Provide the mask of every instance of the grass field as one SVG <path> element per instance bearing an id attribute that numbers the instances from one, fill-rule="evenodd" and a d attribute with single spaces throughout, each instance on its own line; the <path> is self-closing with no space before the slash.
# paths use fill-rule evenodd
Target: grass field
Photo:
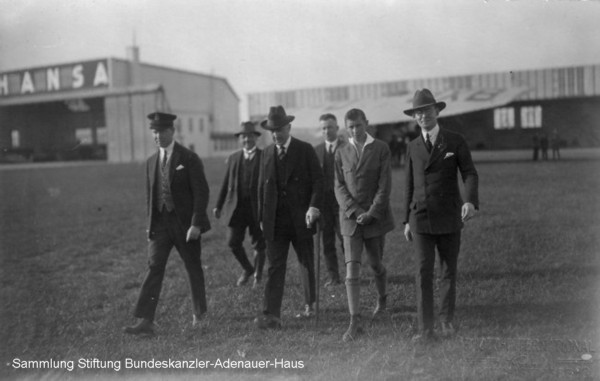
<path id="1" fill-rule="evenodd" d="M 0 379 L 164 379 L 261 379 L 494 380 L 529 380 L 600 379 L 600 152 L 593 150 L 566 150 L 560 162 L 531 162 L 527 151 L 474 153 L 480 177 L 481 212 L 465 227 L 459 266 L 457 315 L 459 335 L 420 351 L 409 342 L 414 331 L 415 297 L 413 247 L 404 240 L 400 220 L 405 171 L 394 169 L 392 204 L 398 227 L 386 237 L 385 261 L 389 273 L 390 315 L 369 325 L 366 335 L 354 343 L 340 342 L 348 320 L 344 286 L 322 292 L 320 327 L 291 318 L 304 303 L 294 254 L 290 255 L 282 315 L 285 327 L 280 331 L 256 331 L 251 321 L 261 309 L 262 290 L 233 287 L 241 269 L 225 245 L 225 228 L 212 219 L 213 229 L 203 237 L 203 259 L 210 316 L 205 331 L 191 330 L 191 306 L 185 269 L 175 250 L 169 262 L 157 315 L 158 334 L 150 339 L 122 335 L 122 327 L 133 322 L 131 314 L 146 267 L 144 171 L 142 164 L 115 165 L 99 163 L 0 168 L 0 329 Z M 126 369 L 126 359 L 137 361 L 259 361 L 286 361 L 290 368 L 244 370 L 223 368 L 151 370 Z M 223 159 L 204 160 L 211 191 L 210 210 L 213 206 L 224 169 Z M 74 369 L 15 369 L 20 361 L 52 361 L 73 361 Z M 368 315 L 375 303 L 375 289 L 366 270 L 360 295 L 363 312 Z M 93 360 L 112 363 L 99 364 L 82 367 Z"/>

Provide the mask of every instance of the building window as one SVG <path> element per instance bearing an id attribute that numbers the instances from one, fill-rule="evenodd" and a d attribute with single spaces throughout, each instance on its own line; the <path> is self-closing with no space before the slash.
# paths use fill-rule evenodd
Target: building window
<path id="1" fill-rule="evenodd" d="M 190 133 L 194 132 L 193 131 L 194 123 L 193 118 L 189 118 L 189 124 L 188 128 Z"/>
<path id="2" fill-rule="evenodd" d="M 534 106 L 522 107 L 520 111 L 521 113 L 521 128 L 542 128 L 542 107 L 538 105 L 539 106 Z"/>
<path id="3" fill-rule="evenodd" d="M 510 107 L 503 108 L 498 108 L 494 110 L 494 129 L 511 129 L 515 127 L 515 117 L 514 108 Z"/>
<path id="4" fill-rule="evenodd" d="M 199 118 L 199 130 L 202 134 L 204 131 L 204 122 L 203 118 Z"/>
<path id="5" fill-rule="evenodd" d="M 18 130 L 12 130 L 11 133 L 11 146 L 12 148 L 16 148 L 20 147 L 20 134 Z"/>

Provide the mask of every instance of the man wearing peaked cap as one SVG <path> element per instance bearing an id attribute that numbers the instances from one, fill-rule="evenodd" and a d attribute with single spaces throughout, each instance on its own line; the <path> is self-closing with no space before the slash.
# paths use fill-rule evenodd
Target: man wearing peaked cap
<path id="1" fill-rule="evenodd" d="M 202 162 L 196 154 L 174 141 L 174 125 L 175 115 L 159 112 L 147 115 L 158 150 L 146 162 L 146 185 L 148 228 L 148 270 L 140 291 L 134 314 L 139 320 L 137 324 L 125 328 L 125 334 L 150 334 L 154 332 L 154 320 L 168 257 L 173 246 L 176 248 L 185 265 L 191 288 L 193 311 L 192 326 L 199 326 L 207 309 L 203 271 L 201 261 L 201 234 L 209 230 L 210 225 L 206 211 L 209 195 L 209 189 L 205 176 Z"/>
<path id="2" fill-rule="evenodd" d="M 442 271 L 440 284 L 441 306 L 439 314 L 441 332 L 443 336 L 450 336 L 455 333 L 454 318 L 456 287 L 457 263 L 463 224 L 473 217 L 478 206 L 478 175 L 473 163 L 467 143 L 461 135 L 441 128 L 438 123 L 439 112 L 447 105 L 443 102 L 437 102 L 429 89 L 416 90 L 413 100 L 413 107 L 403 112 L 413 117 L 421 128 L 421 135 L 409 143 L 407 150 L 407 158 L 404 209 L 404 233 L 407 240 L 414 242 L 418 267 L 416 275 L 417 303 L 419 332 L 413 339 L 418 342 L 430 342 L 437 338 L 434 332 L 434 320 L 433 281 L 436 247 L 438 252 Z M 465 191 L 465 201 L 461 196 L 457 176 L 458 171 L 461 174 Z"/>
<path id="3" fill-rule="evenodd" d="M 235 257 L 243 268 L 243 272 L 237 281 L 237 287 L 247 283 L 250 276 L 254 275 L 253 288 L 261 282 L 265 258 L 265 241 L 258 220 L 258 199 L 257 194 L 259 170 L 262 151 L 256 145 L 256 138 L 262 134 L 257 131 L 253 122 L 243 122 L 241 126 L 241 130 L 233 135 L 240 139 L 243 148 L 226 158 L 227 168 L 213 213 L 217 219 L 222 217 L 228 228 L 228 245 Z M 254 262 L 250 264 L 243 245 L 246 227 L 250 236 L 254 254 Z"/>
<path id="4" fill-rule="evenodd" d="M 287 259 L 290 243 L 294 248 L 300 264 L 304 295 L 305 309 L 297 317 L 310 317 L 314 315 L 314 304 L 316 300 L 313 243 L 313 237 L 321 203 L 323 175 L 315 151 L 310 144 L 290 136 L 291 123 L 295 117 L 287 114 L 282 106 L 271 107 L 267 119 L 260 124 L 264 129 L 269 130 L 274 142 L 264 149 L 261 162 L 258 186 L 258 214 L 265 238 L 269 265 L 267 280 L 265 284 L 263 312 L 255 321 L 259 328 L 277 328 L 281 326 L 280 316 L 285 280 Z"/>

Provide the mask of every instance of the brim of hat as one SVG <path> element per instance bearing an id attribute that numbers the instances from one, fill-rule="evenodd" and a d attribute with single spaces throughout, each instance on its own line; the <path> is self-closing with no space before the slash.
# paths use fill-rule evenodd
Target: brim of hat
<path id="1" fill-rule="evenodd" d="M 443 110 L 446 106 L 446 103 L 442 101 L 438 102 L 424 105 L 414 108 L 402 111 L 407 115 L 409 116 L 413 116 L 413 113 L 417 110 L 418 110 L 429 107 L 433 105 L 437 106 L 439 111 Z"/>
<path id="2" fill-rule="evenodd" d="M 269 130 L 272 130 L 277 129 L 290 123 L 295 119 L 295 116 L 291 115 L 287 115 L 286 118 L 286 123 L 283 124 L 278 126 L 269 126 L 268 124 L 269 120 L 267 119 L 263 120 L 260 124 L 262 128 Z"/>
<path id="3" fill-rule="evenodd" d="M 234 134 L 234 136 L 239 137 L 240 135 L 249 134 L 253 134 L 260 137 L 261 133 L 257 131 L 252 131 L 254 132 L 239 132 Z"/>

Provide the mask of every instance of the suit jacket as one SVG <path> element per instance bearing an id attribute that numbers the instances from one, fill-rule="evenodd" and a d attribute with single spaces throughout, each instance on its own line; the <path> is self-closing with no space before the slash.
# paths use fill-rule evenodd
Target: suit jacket
<path id="1" fill-rule="evenodd" d="M 176 142 L 175 141 L 169 168 L 170 187 L 176 214 L 184 230 L 193 225 L 199 227 L 202 233 L 208 231 L 211 227 L 206 211 L 209 197 L 209 188 L 205 176 L 202 162 L 196 154 Z M 158 163 L 160 155 L 157 151 L 147 160 L 146 171 L 146 185 L 148 224 L 148 237 L 153 238 L 153 224 L 157 211 L 154 206 L 155 190 L 155 181 L 157 177 Z"/>
<path id="2" fill-rule="evenodd" d="M 371 143 L 365 146 L 362 156 L 359 160 L 357 151 L 351 143 L 346 144 L 338 149 L 335 156 L 335 193 L 340 209 L 340 226 L 342 235 L 353 236 L 357 228 L 356 217 L 365 212 L 376 219 L 372 223 L 362 227 L 364 238 L 370 238 L 382 235 L 394 229 L 394 222 L 390 206 L 391 180 L 390 151 L 388 145 L 380 140 L 376 139 Z"/>
<path id="3" fill-rule="evenodd" d="M 314 147 L 314 148 L 321 167 L 323 171 L 324 176 L 326 176 L 324 169 L 324 164 L 326 152 L 326 144 L 327 143 L 323 142 Z M 334 182 L 335 175 L 330 179 L 324 177 L 323 182 L 323 190 L 331 191 L 331 196 L 335 200 L 335 195 L 333 194 L 335 185 Z M 338 138 L 338 142 L 334 151 L 334 155 L 340 148 L 347 143 L 341 138 Z M 333 183 L 333 185 L 330 189 L 328 185 L 329 182 Z M 337 207 L 337 201 L 333 200 L 336 204 Z M 323 201 L 325 202 L 325 197 Z M 334 169 L 332 172 L 334 173 Z"/>
<path id="4" fill-rule="evenodd" d="M 305 215 L 310 207 L 321 208 L 322 186 L 323 175 L 315 151 L 310 144 L 292 137 L 286 153 L 286 177 L 285 181 L 287 199 L 297 237 L 301 239 L 311 237 L 316 231 L 314 224 L 311 228 L 306 228 Z M 259 222 L 262 222 L 265 239 L 270 240 L 274 239 L 275 222 L 278 199 L 278 193 L 276 171 L 277 149 L 275 144 L 271 144 L 264 149 L 260 167 L 258 187 L 258 209 Z"/>
<path id="5" fill-rule="evenodd" d="M 244 159 L 244 155 L 243 150 L 239 150 L 228 157 L 227 162 L 227 168 L 219 194 L 216 206 L 217 209 L 221 210 L 221 216 L 224 222 L 229 225 L 235 210 L 238 204 L 239 186 L 240 172 Z M 251 199 L 251 207 L 254 218 L 257 219 L 258 213 L 258 201 L 257 197 L 258 187 L 258 179 L 262 150 L 256 148 L 254 155 L 252 170 L 251 177 L 250 191 Z"/>
<path id="6" fill-rule="evenodd" d="M 404 222 L 409 222 L 412 232 L 432 234 L 449 234 L 460 230 L 463 225 L 461 218 L 461 209 L 463 202 L 458 185 L 457 171 L 460 171 L 464 184 L 466 201 L 471 203 L 478 209 L 478 175 L 474 165 L 465 139 L 458 134 L 441 128 L 430 156 L 421 135 L 409 143 L 407 150 L 407 160 Z"/>

